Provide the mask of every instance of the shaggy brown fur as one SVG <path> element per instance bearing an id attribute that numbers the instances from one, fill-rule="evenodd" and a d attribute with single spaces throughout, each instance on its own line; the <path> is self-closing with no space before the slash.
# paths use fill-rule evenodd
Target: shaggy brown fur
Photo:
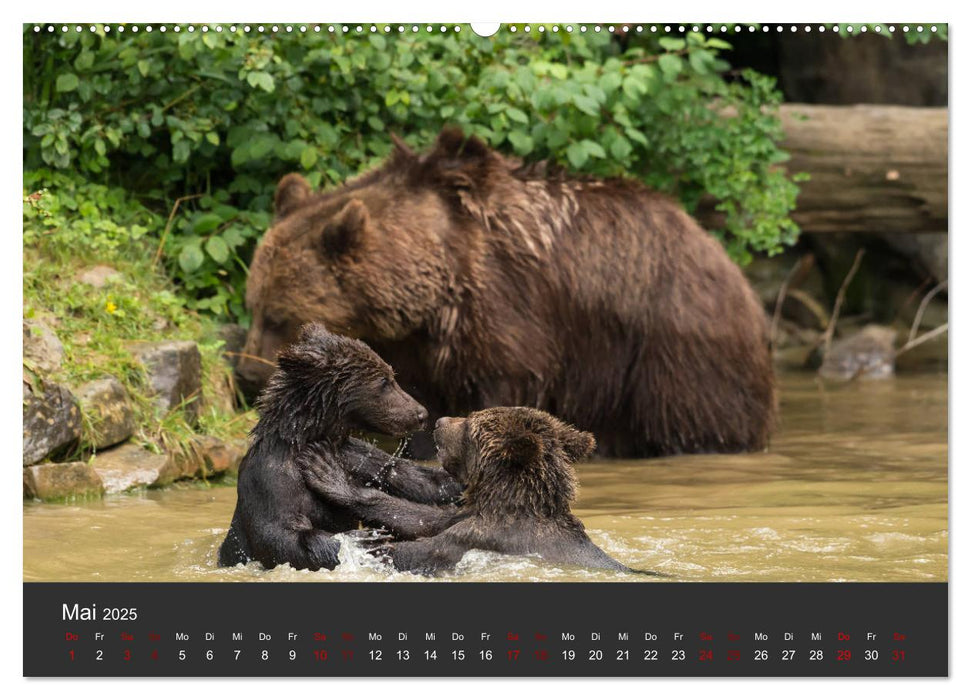
<path id="1" fill-rule="evenodd" d="M 336 331 L 364 339 L 397 370 L 402 386 L 427 406 L 432 415 L 462 414 L 491 405 L 527 405 L 547 410 L 597 435 L 602 451 L 614 456 L 649 456 L 685 452 L 757 450 L 765 447 L 774 416 L 774 384 L 764 312 L 746 280 L 718 243 L 673 201 L 629 180 L 573 180 L 499 155 L 480 141 L 449 128 L 426 155 L 416 155 L 399 143 L 385 165 L 335 190 L 315 194 L 299 175 L 283 178 L 276 196 L 277 218 L 254 255 L 246 296 L 254 317 L 245 353 L 272 359 L 304 321 L 320 320 Z M 244 358 L 239 367 L 243 382 L 260 385 L 268 368 Z"/>
<path id="2" fill-rule="evenodd" d="M 594 545 L 586 534 L 583 524 L 569 511 L 577 489 L 573 463 L 590 455 L 596 446 L 592 434 L 576 430 L 543 411 L 518 407 L 486 409 L 464 418 L 440 418 L 434 436 L 443 468 L 465 486 L 458 514 L 437 534 L 408 542 L 392 544 L 380 550 L 399 570 L 430 574 L 454 567 L 466 552 L 473 549 L 520 555 L 535 555 L 550 563 L 630 571 Z M 341 471 L 322 464 L 303 469 L 308 485 L 326 500 L 336 502 L 356 513 L 363 506 L 370 514 L 376 499 L 387 499 L 385 494 L 355 485 Z M 393 524 L 400 527 L 407 514 L 395 513 Z"/>

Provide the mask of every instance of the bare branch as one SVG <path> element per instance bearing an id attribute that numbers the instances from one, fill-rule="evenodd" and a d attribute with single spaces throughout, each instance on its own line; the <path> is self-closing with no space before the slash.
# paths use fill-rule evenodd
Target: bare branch
<path id="1" fill-rule="evenodd" d="M 770 330 L 770 341 L 774 348 L 776 342 L 776 338 L 778 326 L 781 315 L 781 310 L 787 294 L 789 286 L 796 273 L 811 265 L 814 258 L 813 254 L 808 254 L 797 260 L 792 267 L 785 278 L 778 293 L 772 319 Z"/>
<path id="2" fill-rule="evenodd" d="M 268 365 L 273 367 L 277 367 L 275 363 L 264 358 L 249 354 L 240 352 L 228 351 L 224 351 L 224 354 L 248 359 L 260 362 Z"/>
<path id="3" fill-rule="evenodd" d="M 158 264 L 161 257 L 164 245 L 171 228 L 174 218 L 182 202 L 202 197 L 202 194 L 195 194 L 181 197 L 176 200 L 171 210 L 152 263 L 153 267 Z"/>
<path id="4" fill-rule="evenodd" d="M 923 298 L 918 308 L 908 336 L 908 343 L 914 340 L 917 335 L 918 330 L 927 306 L 934 296 L 943 289 L 947 287 L 948 281 L 944 280 L 931 289 Z"/>
<path id="5" fill-rule="evenodd" d="M 823 356 L 828 355 L 838 319 L 840 310 L 844 300 L 847 288 L 855 275 L 859 267 L 865 251 L 861 248 L 857 252 L 853 263 L 838 291 L 830 321 L 823 336 Z"/>
<path id="6" fill-rule="evenodd" d="M 898 357 L 905 352 L 910 350 L 948 331 L 948 324 L 944 323 L 936 328 L 923 334 L 916 338 L 909 341 L 895 352 L 895 357 Z"/>

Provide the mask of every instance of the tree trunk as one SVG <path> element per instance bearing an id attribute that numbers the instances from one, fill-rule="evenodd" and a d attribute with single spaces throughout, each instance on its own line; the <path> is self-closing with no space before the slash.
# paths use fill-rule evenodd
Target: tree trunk
<path id="1" fill-rule="evenodd" d="M 779 109 L 786 135 L 783 147 L 793 156 L 787 165 L 790 172 L 807 172 L 812 180 L 800 183 L 800 194 L 793 218 L 805 233 L 939 233 L 947 231 L 948 112 L 946 108 L 923 108 L 877 105 L 838 106 L 787 104 Z"/>

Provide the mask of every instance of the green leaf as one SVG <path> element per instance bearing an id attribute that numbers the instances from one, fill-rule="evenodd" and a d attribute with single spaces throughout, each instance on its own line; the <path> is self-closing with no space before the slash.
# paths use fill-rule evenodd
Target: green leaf
<path id="1" fill-rule="evenodd" d="M 709 72 L 709 67 L 714 58 L 712 54 L 705 50 L 701 49 L 694 49 L 689 52 L 688 60 L 691 66 L 697 73 L 705 73 Z"/>
<path id="2" fill-rule="evenodd" d="M 150 71 L 150 61 L 143 59 L 137 62 L 137 66 L 138 70 L 142 77 L 147 77 Z"/>
<path id="3" fill-rule="evenodd" d="M 212 237 L 207 240 L 205 247 L 206 251 L 215 262 L 221 265 L 225 263 L 229 258 L 230 252 L 228 247 L 221 237 Z"/>
<path id="4" fill-rule="evenodd" d="M 668 54 L 663 54 L 658 60 L 658 64 L 666 77 L 670 78 L 676 76 L 681 71 L 682 65 L 682 59 L 676 55 Z"/>
<path id="5" fill-rule="evenodd" d="M 83 50 L 74 61 L 74 66 L 78 71 L 82 72 L 90 68 L 94 62 L 94 53 L 87 50 Z"/>
<path id="6" fill-rule="evenodd" d="M 369 37 L 369 42 L 376 50 L 380 52 L 384 52 L 387 46 L 387 41 L 383 35 L 377 34 L 371 34 Z"/>
<path id="7" fill-rule="evenodd" d="M 583 146 L 588 154 L 589 155 L 596 158 L 606 158 L 606 153 L 603 147 L 597 142 L 590 140 L 583 140 Z"/>
<path id="8" fill-rule="evenodd" d="M 188 160 L 191 150 L 191 145 L 189 141 L 182 140 L 176 143 L 173 147 L 173 160 L 177 163 L 183 163 Z"/>
<path id="9" fill-rule="evenodd" d="M 312 146 L 307 146 L 302 150 L 300 157 L 300 162 L 302 167 L 307 170 L 314 166 L 318 159 L 317 149 Z"/>
<path id="10" fill-rule="evenodd" d="M 644 81 L 634 75 L 628 75 L 623 81 L 622 88 L 625 95 L 632 99 L 637 100 L 648 92 L 647 86 Z"/>
<path id="11" fill-rule="evenodd" d="M 619 136 L 610 144 L 610 152 L 611 156 L 619 160 L 624 160 L 629 156 L 633 149 L 629 141 L 621 136 Z"/>
<path id="12" fill-rule="evenodd" d="M 251 87 L 258 87 L 268 93 L 274 92 L 275 86 L 274 78 L 268 73 L 264 71 L 253 71 L 247 74 L 246 79 Z"/>
<path id="13" fill-rule="evenodd" d="M 223 223 L 223 219 L 217 214 L 210 212 L 199 215 L 194 221 L 192 225 L 192 232 L 197 235 L 204 235 L 213 231 Z"/>
<path id="14" fill-rule="evenodd" d="M 58 76 L 55 85 L 57 92 L 70 92 L 76 89 L 79 84 L 79 79 L 74 73 L 65 73 Z"/>
<path id="15" fill-rule="evenodd" d="M 178 262 L 181 268 L 185 273 L 189 274 L 197 270 L 202 264 L 204 260 L 204 256 L 200 248 L 196 242 L 183 247 L 178 257 Z"/>
<path id="16" fill-rule="evenodd" d="M 600 112 L 598 103 L 591 97 L 584 95 L 574 95 L 573 101 L 577 108 L 583 112 L 592 116 L 599 116 Z"/>
<path id="17" fill-rule="evenodd" d="M 567 149 L 567 157 L 570 163 L 574 168 L 579 169 L 587 162 L 589 155 L 582 142 L 573 142 Z"/>
<path id="18" fill-rule="evenodd" d="M 531 136 L 517 132 L 510 132 L 507 137 L 509 141 L 512 145 L 517 155 L 524 156 L 529 154 L 534 149 L 534 142 Z"/>
<path id="19" fill-rule="evenodd" d="M 600 87 L 607 93 L 614 92 L 620 86 L 623 79 L 620 73 L 611 72 L 609 73 L 604 73 L 600 79 Z"/>
<path id="20" fill-rule="evenodd" d="M 524 124 L 529 124 L 529 118 L 525 112 L 515 107 L 510 106 L 506 108 L 505 112 L 509 119 Z"/>
<path id="21" fill-rule="evenodd" d="M 731 50 L 733 45 L 723 40 L 716 37 L 709 37 L 706 42 L 705 45 L 711 48 L 719 49 L 724 50 Z"/>
<path id="22" fill-rule="evenodd" d="M 648 141 L 645 135 L 640 131 L 634 128 L 628 128 L 624 130 L 627 136 L 630 140 L 638 142 L 642 145 L 646 146 L 648 145 Z"/>
<path id="23" fill-rule="evenodd" d="M 685 40 L 681 38 L 667 37 L 663 37 L 659 39 L 659 45 L 668 51 L 679 51 L 684 49 L 686 45 Z"/>
<path id="24" fill-rule="evenodd" d="M 214 131 L 209 131 L 211 132 L 207 132 L 205 137 L 207 141 L 213 145 L 218 146 L 220 143 L 220 138 L 218 133 Z"/>

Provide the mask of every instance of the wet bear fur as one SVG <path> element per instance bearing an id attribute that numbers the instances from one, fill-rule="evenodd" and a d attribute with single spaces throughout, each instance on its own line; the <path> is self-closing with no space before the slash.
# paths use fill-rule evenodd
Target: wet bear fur
<path id="1" fill-rule="evenodd" d="M 551 564 L 631 571 L 598 548 L 589 538 L 581 521 L 570 512 L 576 493 L 575 461 L 588 457 L 596 447 L 593 435 L 580 431 L 535 408 L 490 408 L 464 418 L 440 418 L 433 433 L 443 468 L 464 485 L 457 521 L 436 535 L 390 545 L 379 550 L 398 570 L 429 575 L 452 569 L 469 550 L 483 550 L 513 555 L 534 555 Z M 374 496 L 369 489 L 353 486 L 337 472 L 311 467 L 306 474 L 317 490 L 352 508 Z"/>
<path id="2" fill-rule="evenodd" d="M 461 487 L 445 472 L 398 459 L 365 442 L 351 437 L 352 430 L 365 430 L 399 437 L 421 428 L 427 417 L 426 410 L 396 384 L 391 368 L 361 341 L 331 334 L 321 325 L 308 325 L 300 334 L 297 342 L 279 355 L 277 367 L 258 403 L 260 418 L 251 435 L 252 445 L 239 466 L 237 502 L 230 529 L 219 551 L 219 566 L 230 566 L 255 560 L 268 569 L 286 563 L 297 569 L 333 569 L 338 563 L 339 544 L 333 534 L 357 529 L 369 516 L 327 500 L 307 488 L 299 463 L 309 455 L 358 484 L 379 489 L 389 500 L 387 506 L 410 515 L 409 523 L 438 518 L 435 530 L 454 521 L 455 508 L 446 505 L 458 497 Z M 415 537 L 426 533 L 417 525 L 415 530 L 391 529 L 396 536 Z"/>

